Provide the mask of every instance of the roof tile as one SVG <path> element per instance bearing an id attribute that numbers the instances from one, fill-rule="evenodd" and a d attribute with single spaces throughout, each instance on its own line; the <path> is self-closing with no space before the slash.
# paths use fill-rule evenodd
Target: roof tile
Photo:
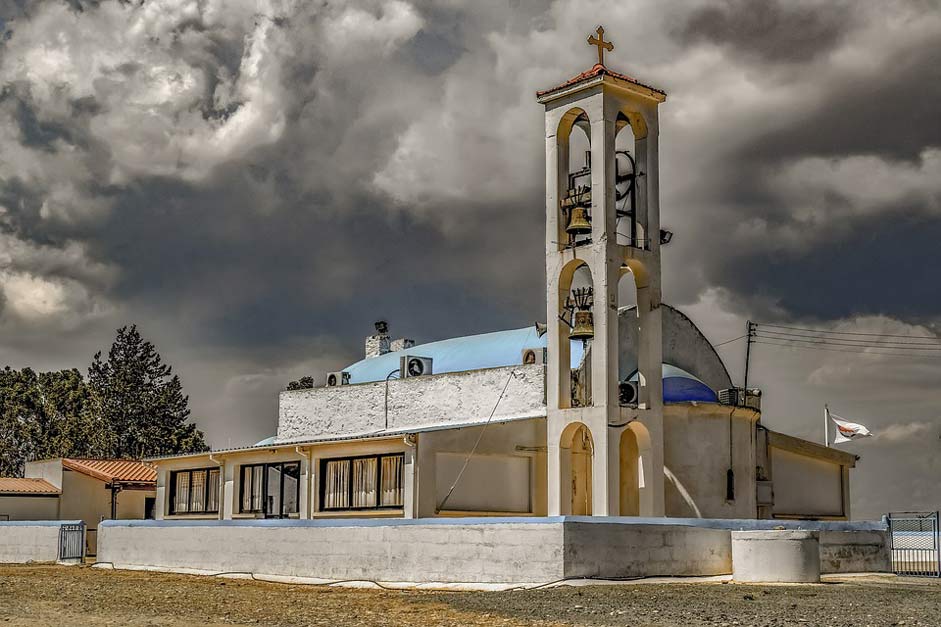
<path id="1" fill-rule="evenodd" d="M 537 92 L 537 97 L 541 97 L 566 88 L 586 80 L 602 75 L 607 75 L 651 90 L 660 94 L 666 95 L 664 91 L 641 82 L 630 76 L 613 71 L 601 64 L 596 64 L 591 68 L 584 72 L 555 87 Z"/>
<path id="2" fill-rule="evenodd" d="M 59 489 L 44 479 L 36 478 L 0 477 L 0 494 L 51 494 L 56 495 L 60 493 Z"/>
<path id="3" fill-rule="evenodd" d="M 62 463 L 65 468 L 105 481 L 136 482 L 156 482 L 156 470 L 151 464 L 135 460 L 85 459 L 63 458 Z"/>

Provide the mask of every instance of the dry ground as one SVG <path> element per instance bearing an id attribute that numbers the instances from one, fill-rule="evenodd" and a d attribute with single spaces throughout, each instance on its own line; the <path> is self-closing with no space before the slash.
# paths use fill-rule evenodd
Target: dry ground
<path id="1" fill-rule="evenodd" d="M 252 581 L 154 573 L 96 570 L 85 567 L 37 566 L 0 566 L 0 626 L 103 625 L 178 627 L 196 625 L 354 626 L 363 625 L 468 626 L 483 625 L 538 626 L 583 625 L 690 627 L 717 626 L 818 626 L 837 627 L 941 625 L 941 582 L 873 577 L 812 586 L 748 586 L 712 583 L 633 584 L 487 593 L 405 592 L 275 584 Z"/>

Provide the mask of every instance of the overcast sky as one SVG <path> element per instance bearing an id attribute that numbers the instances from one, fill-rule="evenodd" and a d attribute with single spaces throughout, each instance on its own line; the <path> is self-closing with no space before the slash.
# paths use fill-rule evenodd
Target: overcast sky
<path id="1" fill-rule="evenodd" d="M 664 253 L 664 299 L 689 314 L 715 344 L 742 334 L 747 320 L 863 332 L 930 335 L 941 324 L 941 8 L 936 0 L 523 1 L 133 0 L 0 0 L 0 363 L 38 368 L 86 367 L 96 349 L 107 349 L 117 326 L 135 322 L 181 375 L 198 423 L 215 447 L 250 443 L 275 433 L 278 389 L 293 378 L 336 370 L 361 357 L 363 338 L 380 316 L 389 319 L 393 334 L 423 341 L 527 325 L 544 318 L 544 125 L 535 93 L 590 67 L 596 54 L 584 41 L 600 21 L 616 46 L 608 64 L 670 94 L 661 111 L 661 190 L 663 223 L 677 234 Z M 854 514 L 871 517 L 889 509 L 941 508 L 941 356 L 914 358 L 756 346 L 751 381 L 765 390 L 763 422 L 774 429 L 821 441 L 823 404 L 870 427 L 877 436 L 845 447 L 863 457 L 853 476 Z M 741 380 L 742 341 L 719 348 L 735 378 Z"/>

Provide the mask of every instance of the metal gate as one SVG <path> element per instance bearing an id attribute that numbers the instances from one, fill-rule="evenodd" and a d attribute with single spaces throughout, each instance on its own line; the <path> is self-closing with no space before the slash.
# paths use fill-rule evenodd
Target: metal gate
<path id="1" fill-rule="evenodd" d="M 941 577 L 941 539 L 939 525 L 939 512 L 911 512 L 891 513 L 888 517 L 891 545 L 892 568 L 896 574 L 910 576 Z"/>
<path id="2" fill-rule="evenodd" d="M 66 560 L 83 559 L 85 551 L 85 526 L 83 522 L 78 524 L 63 524 L 60 526 L 59 543 L 59 560 Z"/>

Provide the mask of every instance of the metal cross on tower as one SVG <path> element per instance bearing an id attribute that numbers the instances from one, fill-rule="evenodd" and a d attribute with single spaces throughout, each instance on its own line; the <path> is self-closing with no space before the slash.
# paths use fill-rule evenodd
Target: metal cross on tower
<path id="1" fill-rule="evenodd" d="M 614 49 L 613 43 L 609 41 L 604 41 L 604 28 L 599 25 L 596 30 L 598 37 L 590 36 L 587 41 L 591 45 L 597 46 L 598 50 L 598 64 L 603 65 L 604 63 L 604 51 L 606 50 L 610 52 Z"/>

